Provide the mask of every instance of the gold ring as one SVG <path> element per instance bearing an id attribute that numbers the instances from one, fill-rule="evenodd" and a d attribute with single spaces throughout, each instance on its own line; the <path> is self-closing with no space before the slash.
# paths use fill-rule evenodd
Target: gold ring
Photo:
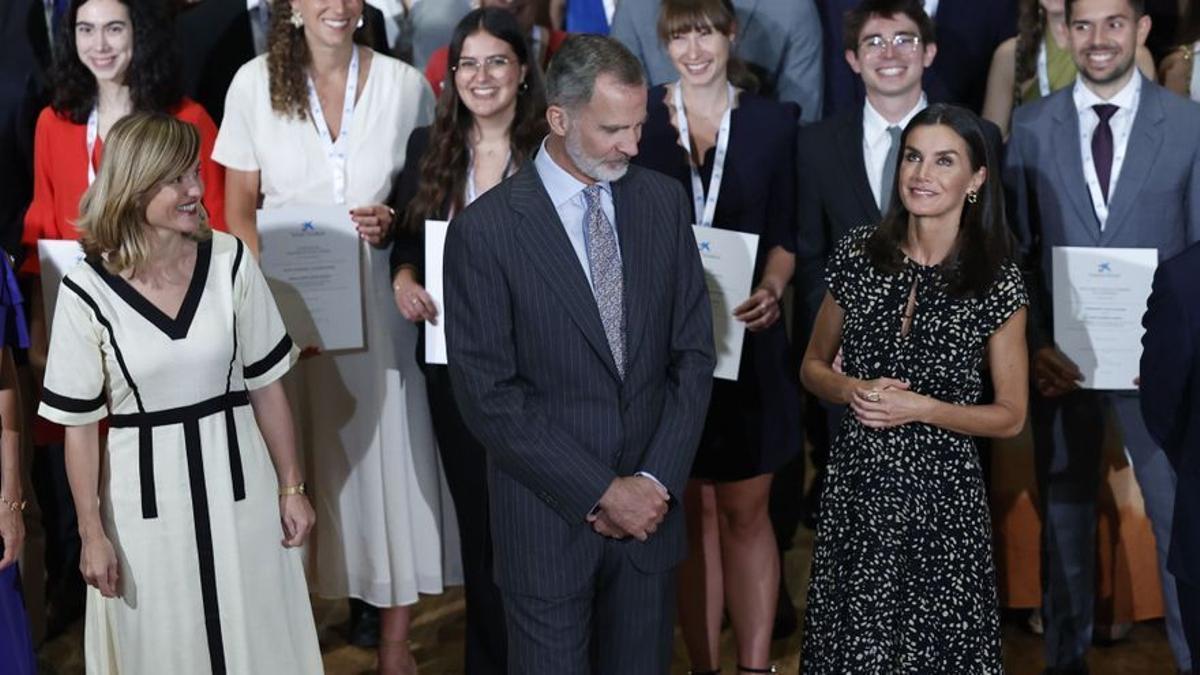
<path id="1" fill-rule="evenodd" d="M 880 392 L 872 390 L 867 392 L 865 397 L 868 401 L 873 402 L 880 402 Z"/>
<path id="2" fill-rule="evenodd" d="M 414 298 L 411 299 L 411 304 L 414 305 L 414 306 L 419 304 L 419 299 L 414 297 Z"/>

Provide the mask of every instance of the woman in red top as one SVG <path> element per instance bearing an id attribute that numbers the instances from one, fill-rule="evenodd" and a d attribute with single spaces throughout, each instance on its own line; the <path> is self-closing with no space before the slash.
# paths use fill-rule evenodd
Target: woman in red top
<path id="1" fill-rule="evenodd" d="M 71 0 L 57 37 L 57 53 L 63 55 L 54 74 L 53 102 L 38 117 L 35 138 L 34 196 L 25 218 L 22 242 L 25 256 L 18 273 L 33 277 L 28 306 L 30 318 L 30 360 L 39 384 L 44 367 L 46 348 L 46 321 L 41 296 L 37 243 L 39 239 L 78 239 L 75 227 L 80 199 L 97 172 L 106 134 L 117 120 L 135 111 L 167 112 L 198 127 L 201 139 L 201 177 L 206 187 L 203 203 L 215 228 L 224 230 L 224 169 L 209 159 L 218 128 L 201 106 L 182 95 L 177 60 L 171 48 L 173 29 L 164 3 L 158 0 Z M 39 422 L 34 429 L 34 444 L 62 443 L 62 429 Z"/>

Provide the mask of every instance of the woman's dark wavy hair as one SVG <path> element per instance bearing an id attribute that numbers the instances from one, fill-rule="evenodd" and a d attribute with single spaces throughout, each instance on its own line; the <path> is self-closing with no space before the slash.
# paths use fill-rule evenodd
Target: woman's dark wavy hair
<path id="1" fill-rule="evenodd" d="M 177 106 L 183 97 L 178 60 L 173 41 L 174 32 L 168 3 L 158 0 L 118 0 L 129 10 L 132 33 L 132 57 L 126 75 L 134 111 L 167 113 Z M 96 103 L 98 93 L 96 79 L 79 58 L 75 38 L 75 24 L 79 8 L 89 0 L 71 0 L 56 37 L 57 51 L 61 56 L 53 70 L 54 91 L 51 105 L 57 114 L 77 124 L 84 124 Z"/>
<path id="2" fill-rule="evenodd" d="M 1020 0 L 1018 7 L 1018 33 L 1016 37 L 1014 86 L 1016 93 L 1014 100 L 1019 103 L 1021 99 L 1021 87 L 1036 76 L 1037 55 L 1044 38 L 1045 25 L 1045 17 L 1039 0 Z"/>
<path id="3" fill-rule="evenodd" d="M 508 11 L 496 8 L 482 8 L 470 12 L 457 24 L 449 47 L 448 68 L 431 130 L 428 148 L 419 165 L 420 177 L 417 193 L 406 207 L 405 227 L 417 233 L 423 228 L 425 219 L 441 212 L 448 205 L 457 213 L 464 208 L 464 194 L 469 166 L 469 135 L 474 123 L 473 115 L 460 98 L 454 79 L 454 67 L 458 62 L 465 40 L 480 30 L 509 44 L 521 65 L 528 67 L 525 81 L 518 92 L 515 115 L 510 130 L 510 142 L 513 164 L 519 166 L 533 155 L 548 131 L 545 118 L 546 96 L 538 63 L 531 60 L 526 40 L 514 16 Z"/>
<path id="4" fill-rule="evenodd" d="M 909 135 L 918 127 L 942 125 L 954 131 L 966 144 L 972 173 L 984 166 L 987 170 L 985 180 L 979 191 L 977 203 L 963 202 L 957 243 L 948 257 L 940 265 L 949 293 L 957 297 L 979 296 L 985 293 L 994 283 L 1003 264 L 1012 258 L 1015 248 L 1014 240 L 1005 218 L 1004 197 L 997 160 L 988 143 L 980 119 L 973 113 L 961 107 L 945 104 L 934 104 L 917 114 L 906 127 L 901 138 L 901 149 L 905 148 Z M 905 160 L 906 152 L 902 150 L 897 157 L 896 183 L 891 186 L 891 205 L 880 224 L 867 240 L 865 247 L 870 260 L 878 270 L 888 274 L 898 273 L 906 262 L 901 246 L 907 239 L 910 215 L 900 196 L 899 186 L 900 166 Z"/>

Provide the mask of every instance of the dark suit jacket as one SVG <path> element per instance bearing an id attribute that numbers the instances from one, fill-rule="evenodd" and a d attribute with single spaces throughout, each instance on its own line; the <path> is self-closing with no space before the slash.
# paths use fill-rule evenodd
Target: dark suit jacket
<path id="1" fill-rule="evenodd" d="M 1146 314 L 1143 319 L 1145 330 L 1140 370 L 1141 409 L 1149 433 L 1168 455 L 1177 473 L 1179 488 L 1176 493 L 1168 566 L 1175 575 L 1193 585 L 1200 585 L 1200 493 L 1194 487 L 1200 479 L 1200 245 L 1193 245 L 1176 257 L 1162 264 L 1156 272 Z"/>
<path id="2" fill-rule="evenodd" d="M 944 102 L 962 105 L 978 113 L 982 108 L 992 55 L 1001 42 L 1016 34 L 1017 3 L 1013 0 L 940 0 L 935 20 L 938 53 L 931 67 L 926 70 L 923 84 L 931 102 Z M 847 111 L 862 105 L 865 95 L 860 77 L 851 70 L 844 57 L 843 30 L 845 13 L 859 4 L 860 0 L 817 0 L 823 27 L 825 76 L 824 109 L 826 115 Z"/>
<path id="3" fill-rule="evenodd" d="M 0 246 L 14 254 L 19 253 L 24 214 L 32 197 L 33 139 L 37 115 L 47 101 L 48 87 L 47 76 L 52 60 L 41 0 L 12 0 L 0 6 L 0 178 Z"/>
<path id="4" fill-rule="evenodd" d="M 222 120 L 226 94 L 233 77 L 241 66 L 256 56 L 250 19 L 245 0 L 203 0 L 181 12 L 176 21 L 175 30 L 176 43 L 179 47 L 185 91 L 188 96 L 202 105 L 219 127 Z M 356 41 L 384 53 L 389 53 L 383 16 L 379 9 L 364 4 L 364 26 L 356 32 Z"/>
<path id="5" fill-rule="evenodd" d="M 587 589 L 605 544 L 584 520 L 615 478 L 646 470 L 676 496 L 682 495 L 705 418 L 715 363 L 710 305 L 691 223 L 691 207 L 676 180 L 633 166 L 612 188 L 623 265 L 627 335 L 627 365 L 624 380 L 618 376 L 590 285 L 532 161 L 511 178 L 484 194 L 451 222 L 445 252 L 445 300 L 449 363 L 455 394 L 469 428 L 487 449 L 497 583 L 511 593 L 558 598 Z M 646 543 L 629 540 L 623 543 L 634 566 L 646 573 L 667 572 L 686 554 L 682 509 L 674 508 Z"/>
<path id="6" fill-rule="evenodd" d="M 826 289 L 824 274 L 828 258 L 837 242 L 855 227 L 879 223 L 882 217 L 869 184 L 863 157 L 863 112 L 861 103 L 855 110 L 844 112 L 810 126 L 801 128 L 798 143 L 797 239 L 794 287 L 799 294 L 793 334 L 797 349 L 803 353 Z M 998 166 L 1002 165 L 1003 140 L 998 126 L 984 120 L 984 130 Z"/>

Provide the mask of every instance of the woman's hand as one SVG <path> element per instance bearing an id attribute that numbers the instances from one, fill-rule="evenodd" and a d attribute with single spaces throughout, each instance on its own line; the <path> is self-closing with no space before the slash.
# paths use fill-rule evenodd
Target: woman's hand
<path id="1" fill-rule="evenodd" d="M 393 209 L 383 204 L 373 204 L 366 206 L 358 207 L 350 210 L 351 219 L 355 223 L 359 236 L 373 246 L 380 247 L 386 242 L 395 218 L 395 213 Z"/>
<path id="2" fill-rule="evenodd" d="M 435 324 L 438 315 L 438 311 L 432 298 L 420 283 L 416 280 L 414 270 L 409 267 L 402 267 L 397 272 L 393 280 L 394 299 L 398 310 L 406 320 L 413 322 L 426 321 Z"/>
<path id="3" fill-rule="evenodd" d="M 0 561 L 0 570 L 4 570 L 17 561 L 23 545 L 25 536 L 25 529 L 22 512 L 0 505 L 0 537 L 4 545 L 4 554 Z"/>
<path id="4" fill-rule="evenodd" d="M 867 382 L 864 386 L 855 388 L 850 404 L 855 416 L 864 427 L 879 429 L 893 427 L 924 420 L 934 400 L 928 397 L 911 392 L 907 383 L 889 378 L 881 378 Z"/>
<path id="5" fill-rule="evenodd" d="M 315 513 L 307 497 L 300 494 L 280 496 L 280 504 L 281 520 L 284 536 L 282 543 L 285 548 L 302 546 L 308 537 L 315 522 Z"/>
<path id="6" fill-rule="evenodd" d="M 759 332 L 772 326 L 779 318 L 781 314 L 778 294 L 766 286 L 759 286 L 749 298 L 734 309 L 734 317 L 746 324 L 747 329 L 753 332 Z"/>
<path id="7" fill-rule="evenodd" d="M 118 597 L 119 571 L 118 560 L 113 546 L 108 538 L 103 532 L 99 533 L 83 537 L 80 568 L 83 578 L 88 585 L 96 587 L 104 597 L 110 598 Z"/>

